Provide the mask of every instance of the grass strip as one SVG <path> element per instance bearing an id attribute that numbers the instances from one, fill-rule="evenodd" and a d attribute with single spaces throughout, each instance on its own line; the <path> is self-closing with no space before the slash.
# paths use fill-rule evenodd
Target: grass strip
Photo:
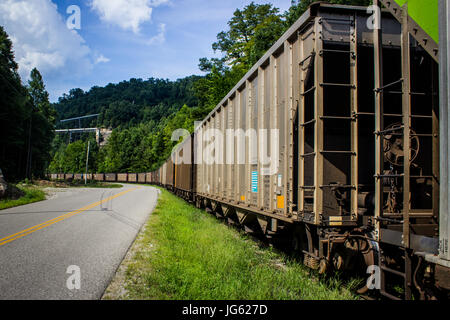
<path id="1" fill-rule="evenodd" d="M 23 191 L 25 195 L 15 200 L 10 199 L 6 199 L 0 200 L 0 210 L 15 207 L 32 203 L 45 200 L 46 196 L 44 191 L 43 191 L 38 187 L 31 185 L 16 185 L 17 188 Z"/>
<path id="2" fill-rule="evenodd" d="M 122 188 L 123 186 L 122 184 L 112 183 L 102 182 L 92 181 L 88 181 L 86 185 L 84 182 L 85 181 L 75 181 L 73 182 L 68 184 L 68 186 L 72 188 L 72 187 L 91 188 L 112 188 L 110 189 L 118 188 Z"/>
<path id="3" fill-rule="evenodd" d="M 41 180 L 36 182 L 38 184 L 42 186 L 50 187 L 63 188 L 122 188 L 124 185 L 117 183 L 103 182 L 92 180 L 88 180 L 86 185 L 84 180 L 74 180 L 70 182 L 63 180 L 48 181 L 46 180 Z"/>
<path id="4" fill-rule="evenodd" d="M 269 247 L 264 247 L 243 233 L 222 223 L 212 216 L 188 204 L 163 189 L 157 206 L 120 268 L 115 278 L 104 295 L 104 299 L 146 299 L 177 300 L 184 299 L 201 300 L 205 299 L 212 300 L 226 299 L 235 300 L 257 300 L 261 299 L 280 300 L 338 300 L 357 299 L 352 293 L 343 287 L 341 281 L 335 277 L 324 281 L 319 280 L 310 270 L 283 254 Z"/>

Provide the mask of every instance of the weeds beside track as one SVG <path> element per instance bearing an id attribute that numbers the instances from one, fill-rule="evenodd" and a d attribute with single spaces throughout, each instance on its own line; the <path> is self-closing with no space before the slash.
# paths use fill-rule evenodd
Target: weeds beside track
<path id="1" fill-rule="evenodd" d="M 286 255 L 272 248 L 263 246 L 238 230 L 230 228 L 205 212 L 194 207 L 163 189 L 157 206 L 132 248 L 111 285 L 105 293 L 104 299 L 187 299 L 198 300 L 209 299 L 216 300 L 223 299 L 256 300 L 260 299 L 293 300 L 357 299 L 336 277 L 322 282 L 308 269 Z"/>

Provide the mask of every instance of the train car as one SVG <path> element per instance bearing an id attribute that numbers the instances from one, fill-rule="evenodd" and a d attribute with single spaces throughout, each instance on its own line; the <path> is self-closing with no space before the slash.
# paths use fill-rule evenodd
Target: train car
<path id="1" fill-rule="evenodd" d="M 126 173 L 119 173 L 117 176 L 117 181 L 120 182 L 126 182 L 124 183 L 128 182 L 128 174 Z"/>
<path id="2" fill-rule="evenodd" d="M 138 182 L 141 183 L 146 183 L 146 174 L 144 173 L 139 173 L 138 176 Z"/>
<path id="3" fill-rule="evenodd" d="M 83 174 L 75 174 L 74 176 L 74 180 L 79 180 L 77 181 L 83 180 Z"/>
<path id="4" fill-rule="evenodd" d="M 161 168 L 153 172 L 152 173 L 152 183 L 157 185 L 161 185 L 161 174 L 160 172 Z"/>
<path id="5" fill-rule="evenodd" d="M 64 180 L 68 180 L 69 181 L 74 180 L 74 174 L 65 174 L 64 176 Z"/>
<path id="6" fill-rule="evenodd" d="M 107 173 L 109 174 L 105 174 L 105 181 L 108 182 L 116 182 L 117 180 L 117 174 L 113 173 Z"/>
<path id="7" fill-rule="evenodd" d="M 166 188 L 172 191 L 174 187 L 174 163 L 171 156 L 169 159 L 167 160 L 166 173 Z"/>
<path id="8" fill-rule="evenodd" d="M 102 182 L 100 181 L 105 181 L 105 174 L 101 173 L 97 173 L 95 174 L 94 175 L 94 180 L 97 181 Z"/>
<path id="9" fill-rule="evenodd" d="M 128 173 L 128 182 L 135 183 L 137 182 L 137 174 L 135 173 Z"/>
<path id="10" fill-rule="evenodd" d="M 161 166 L 160 171 L 160 178 L 161 176 L 160 180 L 161 186 L 165 186 L 166 184 L 166 176 L 167 166 L 167 162 L 166 162 Z"/>
<path id="11" fill-rule="evenodd" d="M 171 191 L 173 188 L 173 174 L 174 170 L 173 166 L 173 162 L 171 158 L 170 158 L 162 165 L 160 175 L 161 173 L 161 185 L 167 189 Z"/>
<path id="12" fill-rule="evenodd" d="M 194 155 L 193 151 L 194 145 L 193 135 L 188 137 L 178 146 L 176 148 L 171 157 L 172 161 L 174 164 L 174 193 L 188 201 L 192 201 L 195 193 L 194 172 Z"/>

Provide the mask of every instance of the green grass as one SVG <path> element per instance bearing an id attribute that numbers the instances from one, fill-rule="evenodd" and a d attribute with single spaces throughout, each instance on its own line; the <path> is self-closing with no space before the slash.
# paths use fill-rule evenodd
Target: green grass
<path id="1" fill-rule="evenodd" d="M 59 183 L 58 187 L 78 188 L 76 187 L 84 188 L 82 187 L 89 188 L 121 188 L 124 186 L 123 185 L 115 183 L 100 182 L 98 181 L 91 180 L 87 181 L 87 184 L 85 184 L 84 180 L 75 180 L 71 182 L 68 182 L 64 180 L 56 180 L 56 183 Z"/>
<path id="2" fill-rule="evenodd" d="M 74 181 L 68 185 L 70 186 L 68 187 L 77 187 L 96 188 L 122 188 L 123 186 L 124 185 L 113 183 L 109 183 L 94 181 L 88 181 L 86 185 L 85 185 L 84 181 Z"/>
<path id="3" fill-rule="evenodd" d="M 305 267 L 271 248 L 262 248 L 257 242 L 238 231 L 225 225 L 212 216 L 188 204 L 163 189 L 157 207 L 133 247 L 131 256 L 124 263 L 124 273 L 121 286 L 125 288 L 125 292 L 113 297 L 108 289 L 104 298 L 135 299 L 191 299 L 195 300 L 206 299 L 240 299 L 244 300 L 275 299 L 289 300 L 298 299 L 320 300 L 339 299 L 356 299 L 351 292 L 343 288 L 342 284 L 337 278 L 330 278 L 326 281 L 321 281 Z"/>
<path id="4" fill-rule="evenodd" d="M 0 200 L 0 210 L 19 206 L 36 202 L 45 200 L 45 194 L 39 187 L 32 185 L 28 185 L 23 184 L 15 186 L 22 191 L 26 194 L 25 195 L 15 200 L 8 199 Z"/>

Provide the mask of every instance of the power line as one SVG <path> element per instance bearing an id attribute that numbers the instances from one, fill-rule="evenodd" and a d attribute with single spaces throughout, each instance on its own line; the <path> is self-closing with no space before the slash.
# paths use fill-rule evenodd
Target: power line
<path id="1" fill-rule="evenodd" d="M 92 114 L 94 115 L 90 115 L 78 117 L 68 119 L 60 120 L 61 124 L 63 122 L 67 122 L 71 121 L 84 119 L 87 118 L 96 117 L 100 115 L 101 114 Z"/>

